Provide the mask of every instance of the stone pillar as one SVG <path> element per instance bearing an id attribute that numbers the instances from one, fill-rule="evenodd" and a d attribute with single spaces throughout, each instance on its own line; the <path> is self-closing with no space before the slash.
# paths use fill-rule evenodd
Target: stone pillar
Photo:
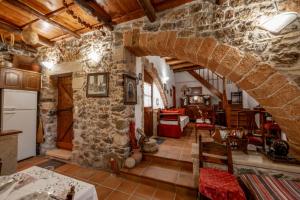
<path id="1" fill-rule="evenodd" d="M 55 80 L 52 80 L 48 74 L 47 69 L 43 68 L 42 75 L 42 84 L 40 94 L 39 104 L 40 112 L 39 114 L 43 124 L 44 132 L 44 142 L 45 143 L 41 144 L 40 151 L 41 154 L 45 154 L 47 150 L 50 150 L 56 148 L 57 126 L 57 93 L 57 89 L 56 85 Z"/>

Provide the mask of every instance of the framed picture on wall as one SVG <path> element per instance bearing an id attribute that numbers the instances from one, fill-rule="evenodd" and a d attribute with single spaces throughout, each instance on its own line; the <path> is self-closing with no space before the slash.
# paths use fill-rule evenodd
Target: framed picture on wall
<path id="1" fill-rule="evenodd" d="M 137 91 L 136 78 L 132 76 L 125 74 L 123 75 L 124 83 L 124 104 L 129 105 L 133 105 L 137 104 Z"/>
<path id="2" fill-rule="evenodd" d="M 87 81 L 86 96 L 89 97 L 108 97 L 109 93 L 109 73 L 105 73 L 91 73 L 87 75 Z"/>

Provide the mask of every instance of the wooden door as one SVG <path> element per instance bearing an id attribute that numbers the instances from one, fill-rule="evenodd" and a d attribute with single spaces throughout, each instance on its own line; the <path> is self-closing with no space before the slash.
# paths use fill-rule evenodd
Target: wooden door
<path id="1" fill-rule="evenodd" d="M 71 76 L 58 77 L 57 88 L 58 86 L 58 96 L 57 117 L 58 117 L 57 122 L 58 122 L 57 127 L 57 147 L 63 149 L 72 150 L 73 130 L 73 101 L 72 80 L 72 76 L 70 75 Z"/>
<path id="2" fill-rule="evenodd" d="M 151 76 L 145 71 L 144 71 L 144 131 L 146 135 L 150 137 L 153 136 L 153 80 Z M 148 91 L 146 95 L 145 88 L 149 88 L 146 90 Z M 149 101 L 145 100 L 146 98 L 150 99 Z M 147 105 L 145 101 L 149 102 L 147 103 Z M 150 91 L 149 89 L 150 87 Z"/>

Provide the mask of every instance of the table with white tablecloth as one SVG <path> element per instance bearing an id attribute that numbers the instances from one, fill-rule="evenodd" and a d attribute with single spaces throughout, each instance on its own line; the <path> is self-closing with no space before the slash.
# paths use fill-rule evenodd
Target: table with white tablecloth
<path id="1" fill-rule="evenodd" d="M 68 192 L 70 190 L 71 186 L 75 186 L 75 193 L 74 200 L 98 200 L 96 191 L 95 186 L 85 182 L 72 178 L 68 177 L 46 169 L 35 166 L 27 169 L 19 172 L 10 176 L 17 180 L 19 176 L 29 176 L 32 180 L 28 183 L 21 187 L 12 191 L 6 198 L 8 200 L 17 200 L 26 195 L 36 192 L 46 192 L 54 196 L 61 197 L 62 195 L 65 196 Z"/>

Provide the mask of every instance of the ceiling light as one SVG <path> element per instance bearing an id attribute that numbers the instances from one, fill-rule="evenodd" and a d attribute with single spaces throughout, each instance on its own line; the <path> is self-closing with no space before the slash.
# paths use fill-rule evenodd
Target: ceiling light
<path id="1" fill-rule="evenodd" d="M 169 79 L 169 77 L 165 76 L 167 77 L 163 77 L 162 80 L 163 83 L 167 83 L 167 82 Z"/>
<path id="2" fill-rule="evenodd" d="M 54 67 L 54 63 L 50 61 L 45 61 L 40 63 L 45 67 L 49 69 L 52 69 Z"/>
<path id="3" fill-rule="evenodd" d="M 260 22 L 259 27 L 270 32 L 274 34 L 277 34 L 281 32 L 284 28 L 297 19 L 298 15 L 296 12 L 284 12 L 271 17 L 263 17 Z"/>
<path id="4" fill-rule="evenodd" d="M 32 26 L 29 26 L 29 27 L 22 30 L 21 35 L 23 41 L 27 44 L 32 45 L 36 45 L 39 41 L 39 37 L 37 33 L 33 30 Z"/>

